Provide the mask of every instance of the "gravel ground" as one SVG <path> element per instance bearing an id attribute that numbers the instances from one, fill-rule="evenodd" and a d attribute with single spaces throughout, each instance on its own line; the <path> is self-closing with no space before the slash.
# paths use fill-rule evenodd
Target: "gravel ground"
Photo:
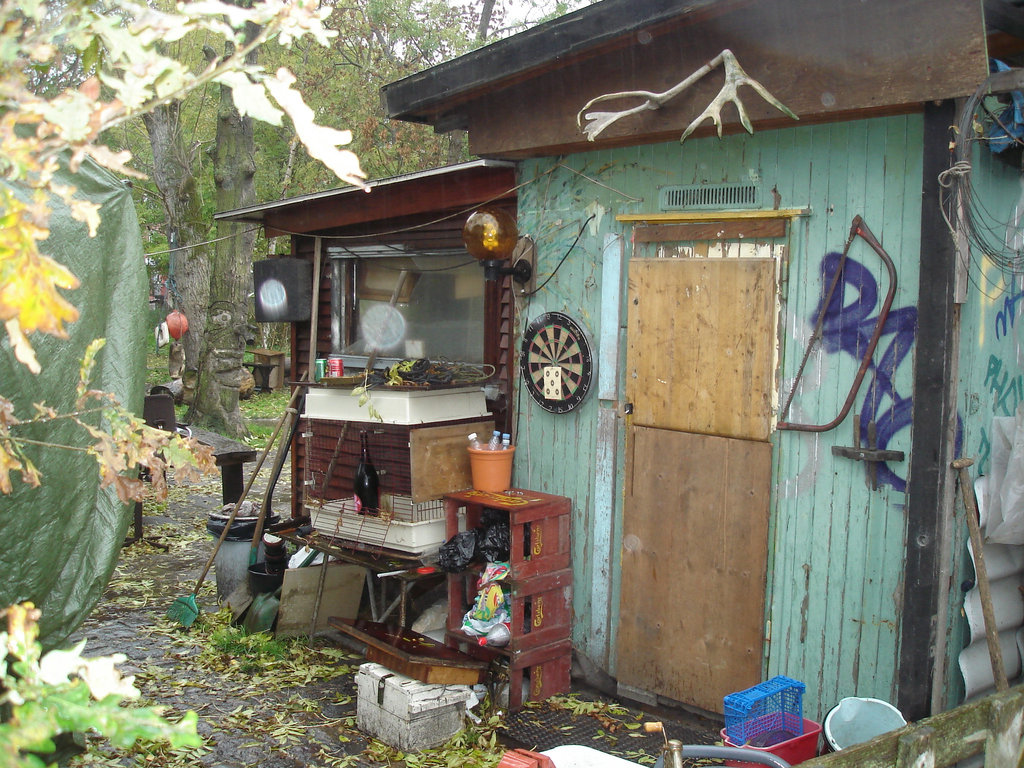
<path id="1" fill-rule="evenodd" d="M 129 658 L 120 668 L 123 674 L 134 674 L 145 704 L 164 706 L 171 720 L 191 709 L 198 713 L 203 748 L 173 753 L 159 746 L 138 746 L 130 752 L 114 750 L 103 741 L 90 739 L 87 751 L 72 761 L 75 766 L 204 766 L 208 768 L 266 767 L 407 766 L 494 765 L 506 747 L 544 749 L 561 744 L 582 744 L 650 765 L 660 752 L 662 736 L 645 734 L 641 724 L 648 719 L 664 719 L 669 736 L 695 743 L 713 743 L 720 725 L 687 715 L 647 713 L 583 689 L 551 703 L 532 705 L 513 717 L 484 711 L 482 724 L 469 728 L 444 746 L 408 756 L 360 733 L 356 727 L 356 671 L 365 658 L 338 634 L 276 642 L 269 634 L 244 635 L 230 625 L 230 611 L 219 609 L 212 570 L 197 597 L 204 612 L 187 631 L 164 615 L 175 598 L 190 594 L 213 548 L 214 539 L 206 530 L 207 515 L 220 509 L 220 478 L 212 478 L 197 485 L 172 484 L 167 503 L 146 505 L 145 540 L 124 548 L 115 574 L 99 607 L 70 640 L 86 639 L 86 657 L 123 653 Z M 289 515 L 290 481 L 287 468 L 275 488 L 273 510 L 281 516 Z M 263 497 L 271 456 L 248 496 L 258 503 Z"/>

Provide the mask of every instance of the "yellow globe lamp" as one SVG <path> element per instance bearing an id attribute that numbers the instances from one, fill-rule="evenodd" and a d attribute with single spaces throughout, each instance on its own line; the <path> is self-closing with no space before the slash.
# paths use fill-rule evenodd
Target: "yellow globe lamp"
<path id="1" fill-rule="evenodd" d="M 518 241 L 518 232 L 514 218 L 504 209 L 491 206 L 486 206 L 476 210 L 469 215 L 463 228 L 463 241 L 470 254 L 480 261 L 484 269 L 485 280 L 492 281 L 504 275 L 512 275 L 515 280 L 521 283 L 528 282 L 532 273 L 532 267 L 528 261 L 519 259 L 513 267 L 505 266 Z"/>

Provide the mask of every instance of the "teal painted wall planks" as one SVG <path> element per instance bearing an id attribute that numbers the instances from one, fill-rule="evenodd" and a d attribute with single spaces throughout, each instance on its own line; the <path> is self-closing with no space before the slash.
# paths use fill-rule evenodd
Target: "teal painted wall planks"
<path id="1" fill-rule="evenodd" d="M 912 319 L 918 281 L 917 260 L 920 245 L 921 119 L 913 115 L 694 140 L 524 161 L 520 167 L 519 224 L 537 243 L 540 292 L 521 303 L 519 329 L 543 311 L 566 311 L 596 338 L 609 338 L 605 322 L 619 322 L 620 360 L 624 360 L 625 291 L 606 291 L 605 244 L 608 238 L 623 238 L 627 271 L 633 228 L 615 216 L 657 211 L 659 187 L 676 184 L 755 183 L 769 207 L 776 194 L 781 208 L 809 208 L 809 214 L 792 222 L 781 272 L 780 395 L 787 396 L 814 325 L 826 278 L 836 263 L 827 254 L 841 251 L 854 216 L 861 215 L 897 263 L 896 320 L 887 326 L 853 409 L 865 422 L 875 421 L 888 449 L 910 451 L 910 423 L 899 406 L 912 389 Z M 833 457 L 830 446 L 853 444 L 852 416 L 833 431 L 822 434 L 784 432 L 775 434 L 773 507 L 766 621 L 771 625 L 765 675 L 784 674 L 807 683 L 807 716 L 819 717 L 842 696 L 857 695 L 893 699 L 901 600 L 905 466 L 894 463 L 881 469 L 879 490 L 868 488 L 864 463 Z M 575 648 L 614 675 L 624 455 L 623 432 L 614 395 L 623 390 L 603 387 L 569 415 L 553 416 L 520 396 L 516 484 L 573 497 Z M 826 314 L 826 336 L 813 352 L 787 418 L 796 422 L 826 422 L 836 415 L 859 365 L 865 327 L 872 327 L 886 285 L 883 264 L 861 241 L 852 245 L 841 300 Z M 565 255 L 581 227 L 583 232 L 574 250 Z M 609 381 L 609 371 L 597 371 L 601 382 Z"/>

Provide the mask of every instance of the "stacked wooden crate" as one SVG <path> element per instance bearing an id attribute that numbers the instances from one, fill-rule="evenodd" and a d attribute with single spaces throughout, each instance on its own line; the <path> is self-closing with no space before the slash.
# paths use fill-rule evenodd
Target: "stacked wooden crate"
<path id="1" fill-rule="evenodd" d="M 478 573 L 475 569 L 448 576 L 449 610 L 446 632 L 448 645 L 476 658 L 484 659 L 508 667 L 508 710 L 517 711 L 525 700 L 541 700 L 569 689 L 571 661 L 572 572 L 570 558 L 571 501 L 567 498 L 526 490 L 513 489 L 499 494 L 470 490 L 445 494 L 446 535 L 449 539 L 461 531 L 478 527 L 485 509 L 508 512 L 511 544 L 508 576 L 501 583 L 510 598 L 511 641 L 503 649 L 479 645 L 477 638 L 462 632 L 462 619 L 476 598 Z"/>

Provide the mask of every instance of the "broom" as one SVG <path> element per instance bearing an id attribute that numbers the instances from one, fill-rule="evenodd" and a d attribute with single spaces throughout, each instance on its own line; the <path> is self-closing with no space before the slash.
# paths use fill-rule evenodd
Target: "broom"
<path id="1" fill-rule="evenodd" d="M 194 623 L 200 612 L 196 597 L 233 522 L 240 506 L 247 496 L 258 473 L 278 436 L 288 415 L 295 412 L 294 405 L 306 386 L 305 380 L 307 374 L 304 374 L 294 391 L 286 408 L 278 420 L 274 430 L 267 444 L 258 458 L 257 462 L 239 498 L 235 503 L 216 544 L 199 577 L 192 593 L 175 599 L 166 613 L 167 618 L 185 627 L 189 627 Z"/>

